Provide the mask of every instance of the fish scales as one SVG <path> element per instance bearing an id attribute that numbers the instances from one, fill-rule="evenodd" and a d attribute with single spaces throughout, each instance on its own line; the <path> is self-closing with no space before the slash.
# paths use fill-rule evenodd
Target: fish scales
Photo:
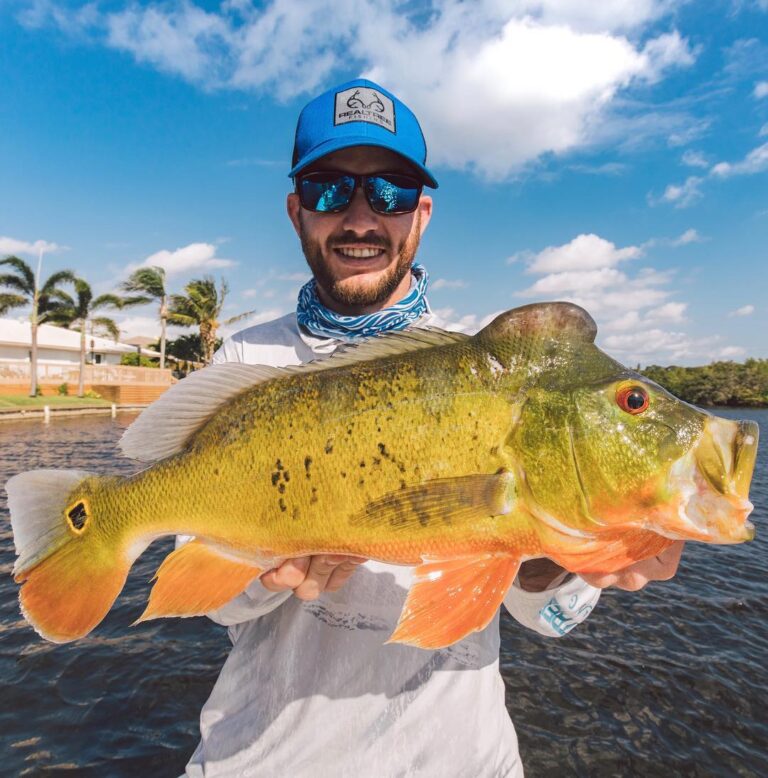
<path id="1" fill-rule="evenodd" d="M 511 425 L 511 397 L 520 381 L 513 376 L 492 373 L 483 349 L 458 345 L 410 354 L 375 364 L 363 363 L 303 377 L 294 376 L 257 385 L 217 414 L 198 434 L 187 450 L 130 480 L 110 498 L 122 507 L 123 516 L 138 534 L 168 530 L 169 520 L 178 534 L 203 535 L 249 556 L 296 556 L 319 550 L 414 564 L 426 553 L 439 553 L 464 542 L 469 553 L 489 541 L 485 528 L 427 521 L 411 523 L 404 531 L 391 523 L 371 526 L 350 523 L 350 519 L 380 496 L 426 481 L 493 472 L 507 465 L 502 446 Z M 489 516 L 488 531 L 499 525 Z"/>

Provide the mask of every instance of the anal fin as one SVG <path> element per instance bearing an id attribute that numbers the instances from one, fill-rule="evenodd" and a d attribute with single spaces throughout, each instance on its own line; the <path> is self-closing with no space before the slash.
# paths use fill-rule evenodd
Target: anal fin
<path id="1" fill-rule="evenodd" d="M 437 649 L 453 644 L 473 632 L 484 629 L 493 618 L 519 569 L 520 560 L 507 556 L 484 554 L 471 557 L 425 563 L 416 568 L 412 587 L 409 592 L 397 626 L 388 642 L 403 643 L 427 649 Z"/>
<path id="2" fill-rule="evenodd" d="M 203 615 L 222 606 L 239 594 L 262 572 L 258 567 L 224 556 L 208 545 L 198 540 L 193 540 L 175 550 L 164 559 L 155 576 L 156 581 L 151 591 L 147 608 L 136 623 L 156 618 L 177 616 L 182 617 Z"/>

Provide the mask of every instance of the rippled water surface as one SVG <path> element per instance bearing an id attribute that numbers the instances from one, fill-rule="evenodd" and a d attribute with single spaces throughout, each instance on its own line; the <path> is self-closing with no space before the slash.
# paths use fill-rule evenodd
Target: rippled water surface
<path id="1" fill-rule="evenodd" d="M 502 618 L 502 670 L 507 686 L 507 703 L 516 726 L 528 776 L 594 775 L 599 776 L 765 776 L 768 750 L 768 629 L 768 410 L 719 413 L 759 421 L 763 439 L 751 493 L 757 536 L 754 543 L 727 547 L 688 546 L 675 580 L 652 585 L 640 593 L 606 592 L 592 617 L 571 635 L 558 641 L 541 638 Z M 143 610 L 148 581 L 170 544 L 156 544 L 138 561 L 117 604 L 94 634 L 72 645 L 56 646 L 43 641 L 25 624 L 18 611 L 16 585 L 12 582 L 13 546 L 3 491 L 0 497 L 0 763 L 0 775 L 64 773 L 82 776 L 177 776 L 198 742 L 198 715 L 229 648 L 225 631 L 204 619 L 170 620 L 127 627 Z M 35 421 L 0 423 L 0 484 L 13 474 L 36 467 L 81 468 L 116 474 L 134 472 L 136 465 L 119 457 L 115 443 L 132 416 L 54 419 L 49 426 Z"/>

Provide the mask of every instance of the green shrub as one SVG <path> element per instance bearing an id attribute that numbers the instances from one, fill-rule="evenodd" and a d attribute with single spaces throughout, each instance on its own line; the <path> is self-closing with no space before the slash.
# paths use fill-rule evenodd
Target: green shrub
<path id="1" fill-rule="evenodd" d="M 68 383 L 65 382 L 58 386 L 57 391 L 59 396 L 69 396 L 69 388 Z"/>
<path id="2" fill-rule="evenodd" d="M 102 399 L 101 395 L 93 390 L 94 389 L 90 389 L 86 391 L 85 390 L 83 397 L 91 399 Z"/>

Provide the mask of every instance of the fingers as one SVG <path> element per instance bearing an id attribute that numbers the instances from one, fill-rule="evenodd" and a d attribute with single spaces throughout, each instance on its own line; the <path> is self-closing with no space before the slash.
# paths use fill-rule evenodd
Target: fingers
<path id="1" fill-rule="evenodd" d="M 352 574 L 358 565 L 365 561 L 364 558 L 339 555 L 317 555 L 315 556 L 298 558 L 286 560 L 276 568 L 262 575 L 260 581 L 269 591 L 284 591 L 292 588 L 295 595 L 303 600 L 314 600 L 324 591 L 337 591 Z"/>
<path id="2" fill-rule="evenodd" d="M 277 567 L 262 575 L 260 579 L 262 583 L 268 590 L 277 592 L 289 589 L 294 589 L 298 586 L 305 580 L 310 563 L 312 557 L 302 557 L 286 560 Z"/>
<path id="3" fill-rule="evenodd" d="M 634 564 L 622 570 L 609 574 L 581 574 L 582 579 L 591 585 L 601 588 L 613 587 L 629 591 L 636 591 L 643 588 L 651 581 L 662 581 L 671 579 L 676 573 L 684 546 L 684 541 L 675 541 L 658 555 Z"/>

